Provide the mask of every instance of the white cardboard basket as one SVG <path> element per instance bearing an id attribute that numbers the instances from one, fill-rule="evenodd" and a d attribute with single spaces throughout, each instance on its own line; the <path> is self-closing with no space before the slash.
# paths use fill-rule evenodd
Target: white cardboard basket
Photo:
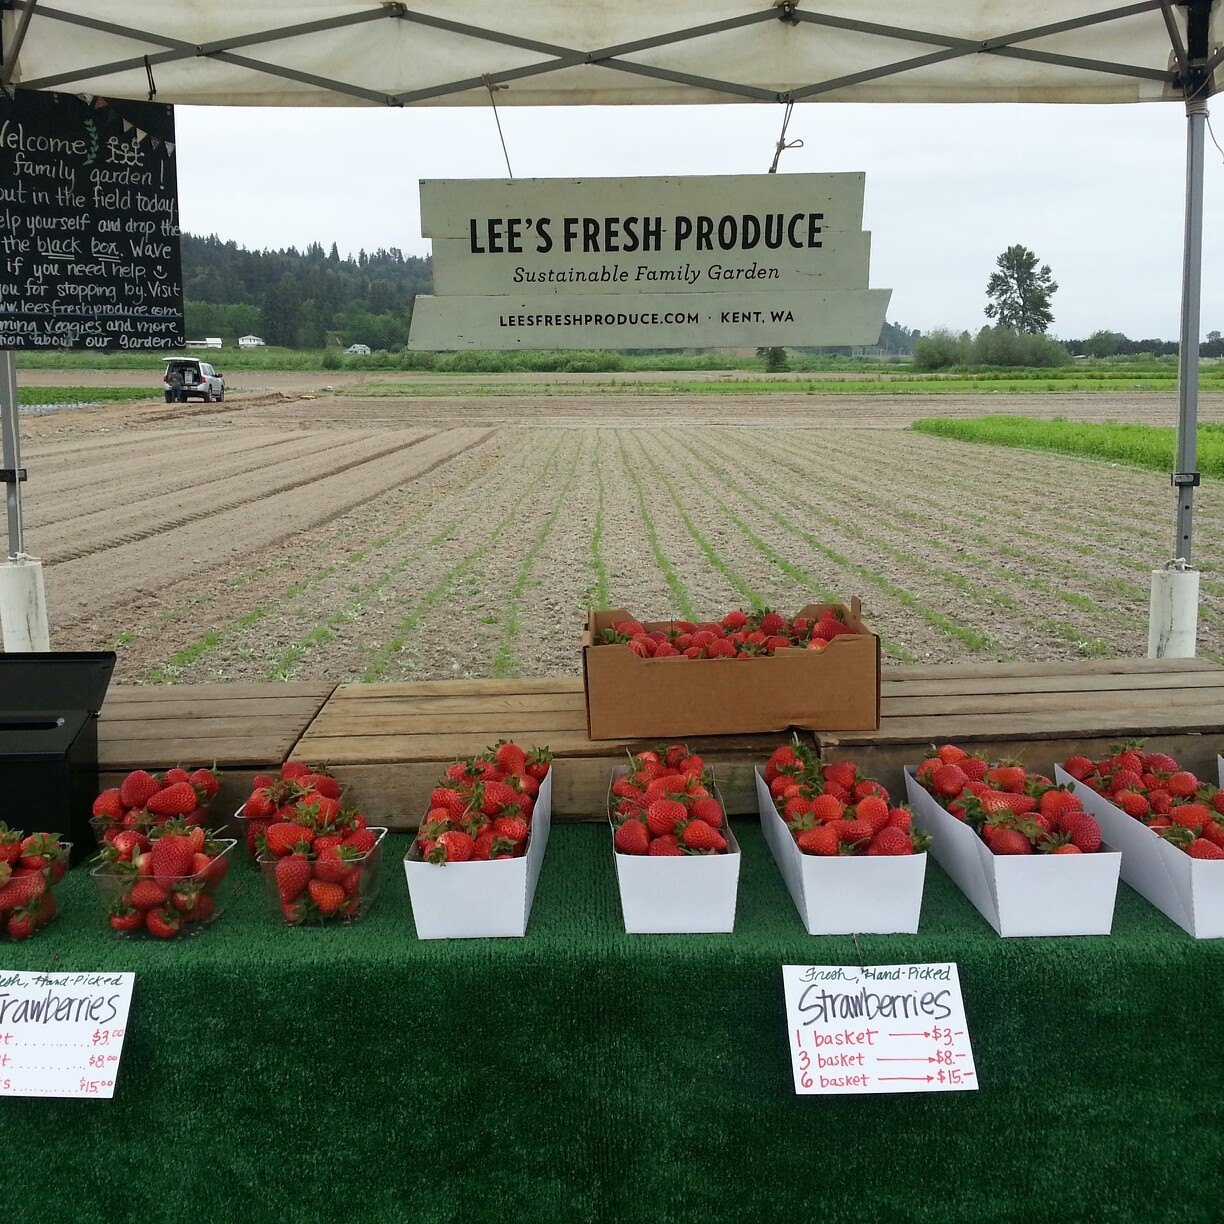
<path id="1" fill-rule="evenodd" d="M 1096 853 L 1072 855 L 995 855 L 972 827 L 954 818 L 917 782 L 911 769 L 906 770 L 907 795 L 918 826 L 932 838 L 932 854 L 1001 937 L 1031 936 L 1107 935 L 1111 932 L 1121 858 L 1119 852 L 1106 844 Z"/>
<path id="2" fill-rule="evenodd" d="M 822 856 L 801 853 L 788 826 L 782 819 L 759 769 L 756 782 L 762 831 L 806 930 L 811 935 L 870 933 L 916 933 L 919 926 L 927 859 L 926 854 L 887 856 L 848 855 Z"/>
<path id="3" fill-rule="evenodd" d="M 1205 860 L 1195 859 L 1088 787 L 1075 783 L 1075 793 L 1098 820 L 1107 839 L 1121 850 L 1121 879 L 1195 938 L 1224 938 L 1224 860 Z M 1056 769 L 1056 780 L 1062 783 L 1075 782 L 1059 765 Z"/>
<path id="4" fill-rule="evenodd" d="M 651 934 L 732 933 L 735 919 L 741 852 L 728 821 L 724 833 L 728 843 L 728 852 L 711 855 L 658 856 L 621 854 L 613 847 L 625 932 Z M 611 781 L 629 772 L 624 765 L 612 770 Z M 609 822 L 614 826 L 611 816 L 611 798 L 609 794 Z"/>
<path id="5" fill-rule="evenodd" d="M 439 865 L 405 858 L 404 863 L 412 911 L 419 939 L 505 937 L 521 937 L 525 935 L 550 831 L 552 776 L 551 767 L 540 785 L 525 856 L 518 858 Z"/>

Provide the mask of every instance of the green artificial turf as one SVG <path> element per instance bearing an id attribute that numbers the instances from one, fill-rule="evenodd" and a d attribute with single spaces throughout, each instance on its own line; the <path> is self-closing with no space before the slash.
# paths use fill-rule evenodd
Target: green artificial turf
<path id="1" fill-rule="evenodd" d="M 363 925 L 327 930 L 281 929 L 266 912 L 260 877 L 240 862 L 230 910 L 200 939 L 176 945 L 126 941 L 109 934 L 82 868 L 61 885 L 61 915 L 31 942 L 0 946 L 0 969 L 134 970 L 138 973 L 118 1094 L 110 1102 L 0 1099 L 0 1147 L 42 1220 L 443 1221 L 839 1221 L 1218 1220 L 1224 1198 L 1221 1162 L 1224 1072 L 1214 1044 L 1224 976 L 1224 941 L 1194 941 L 1123 885 L 1111 938 L 1000 940 L 932 861 L 918 936 L 808 938 L 755 824 L 745 823 L 736 934 L 715 936 L 625 936 L 606 825 L 554 827 L 526 939 L 417 942 L 400 861 L 407 839 L 388 839 L 381 896 Z M 780 965 L 861 963 L 958 962 L 981 1091 L 919 1096 L 795 1097 L 787 1049 Z"/>

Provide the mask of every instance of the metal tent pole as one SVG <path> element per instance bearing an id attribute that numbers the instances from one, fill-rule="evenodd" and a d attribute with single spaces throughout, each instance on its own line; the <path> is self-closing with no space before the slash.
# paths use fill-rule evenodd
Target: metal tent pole
<path id="1" fill-rule="evenodd" d="M 1178 388 L 1179 407 L 1175 463 L 1172 480 L 1176 495 L 1176 529 L 1172 559 L 1164 569 L 1153 572 L 1150 612 L 1148 653 L 1150 657 L 1193 657 L 1196 652 L 1199 576 L 1190 566 L 1192 551 L 1194 491 L 1198 485 L 1197 448 L 1204 163 L 1207 99 L 1193 98 L 1186 101 L 1187 132 L 1185 215 Z"/>
<path id="2" fill-rule="evenodd" d="M 3 467 L 0 476 L 7 488 L 8 558 L 0 567 L 0 628 L 6 653 L 49 651 L 49 631 L 41 561 L 25 555 L 20 486 L 26 475 L 20 464 L 20 445 L 15 357 L 11 350 L 0 351 L 0 433 L 2 437 Z"/>

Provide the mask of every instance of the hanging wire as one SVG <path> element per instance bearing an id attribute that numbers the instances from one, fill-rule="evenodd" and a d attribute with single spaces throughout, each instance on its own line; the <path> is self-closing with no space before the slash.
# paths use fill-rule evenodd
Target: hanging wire
<path id="1" fill-rule="evenodd" d="M 148 95 L 148 101 L 152 102 L 156 96 L 157 90 L 150 61 L 149 56 L 145 54 L 144 59 L 149 88 Z"/>
<path id="2" fill-rule="evenodd" d="M 1207 131 L 1218 152 L 1220 152 L 1222 160 L 1224 160 L 1224 150 L 1215 136 L 1212 127 L 1209 112 L 1205 115 Z"/>
<path id="3" fill-rule="evenodd" d="M 787 142 L 786 135 L 793 110 L 795 104 L 793 100 L 788 100 L 785 106 L 784 116 L 780 135 L 776 145 L 773 161 L 767 173 L 776 174 L 780 157 L 783 152 L 790 149 L 796 149 L 804 147 L 804 141 L 800 139 Z"/>
<path id="4" fill-rule="evenodd" d="M 509 178 L 513 181 L 514 177 L 495 99 L 495 91 L 508 87 L 504 85 L 493 85 L 490 74 L 485 74 L 482 79 L 489 93 L 490 100 L 507 168 Z"/>

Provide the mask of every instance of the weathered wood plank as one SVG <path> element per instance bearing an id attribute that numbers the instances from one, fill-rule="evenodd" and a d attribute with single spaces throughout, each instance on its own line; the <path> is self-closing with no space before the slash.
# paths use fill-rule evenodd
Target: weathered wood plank
<path id="1" fill-rule="evenodd" d="M 381 735 L 451 734 L 484 736 L 489 744 L 500 737 L 513 738 L 522 733 L 537 734 L 555 732 L 579 733 L 586 738 L 586 719 L 584 710 L 524 712 L 518 720 L 509 719 L 495 711 L 481 711 L 474 702 L 467 712 L 439 714 L 429 712 L 385 714 L 370 711 L 356 718 L 346 711 L 323 710 L 310 727 L 310 737 L 369 737 Z"/>
<path id="2" fill-rule="evenodd" d="M 1219 666 L 1206 659 L 1100 659 L 1065 661 L 1047 661 L 896 665 L 882 668 L 881 681 L 938 680 L 945 678 L 1007 677 L 1133 674 L 1155 672 L 1222 671 Z"/>
<path id="3" fill-rule="evenodd" d="M 1224 670 L 1197 670 L 1187 672 L 1096 675 L 1047 675 L 1015 678 L 999 677 L 948 678 L 933 680 L 885 681 L 881 686 L 883 701 L 903 697 L 986 694 L 1005 699 L 1012 694 L 1050 692 L 1081 694 L 1139 691 L 1153 689 L 1175 692 L 1193 689 L 1224 688 Z"/>
<path id="4" fill-rule="evenodd" d="M 396 683 L 342 684 L 335 690 L 334 698 L 339 701 L 356 697 L 360 700 L 425 696 L 481 696 L 499 694 L 583 693 L 582 675 L 504 680 L 479 679 Z"/>
<path id="5" fill-rule="evenodd" d="M 188 699 L 199 702 L 247 700 L 278 700 L 282 698 L 299 698 L 324 699 L 332 695 L 336 685 L 323 683 L 316 684 L 293 682 L 214 683 L 185 685 L 115 685 L 108 690 L 104 707 L 117 704 L 152 701 L 174 703 Z"/>
<path id="6" fill-rule="evenodd" d="M 1166 711 L 1178 718 L 1224 705 L 1224 685 L 1187 692 L 1162 688 L 1142 690 L 1116 690 L 1102 693 L 1060 692 L 922 696 L 895 696 L 882 703 L 882 724 L 911 718 L 939 716 L 1048 713 L 1052 727 L 1059 726 L 1064 714 L 1086 710 L 1095 710 L 1118 720 L 1121 725 L 1152 712 Z"/>
<path id="7" fill-rule="evenodd" d="M 346 699 L 334 698 L 327 703 L 320 717 L 330 719 L 349 719 L 356 725 L 369 718 L 428 715 L 444 720 L 450 715 L 484 714 L 490 717 L 502 717 L 509 723 L 537 713 L 577 712 L 585 719 L 585 702 L 582 692 L 572 693 L 516 694 L 492 694 L 485 697 L 463 696 L 391 696 L 366 700 L 356 697 Z"/>

